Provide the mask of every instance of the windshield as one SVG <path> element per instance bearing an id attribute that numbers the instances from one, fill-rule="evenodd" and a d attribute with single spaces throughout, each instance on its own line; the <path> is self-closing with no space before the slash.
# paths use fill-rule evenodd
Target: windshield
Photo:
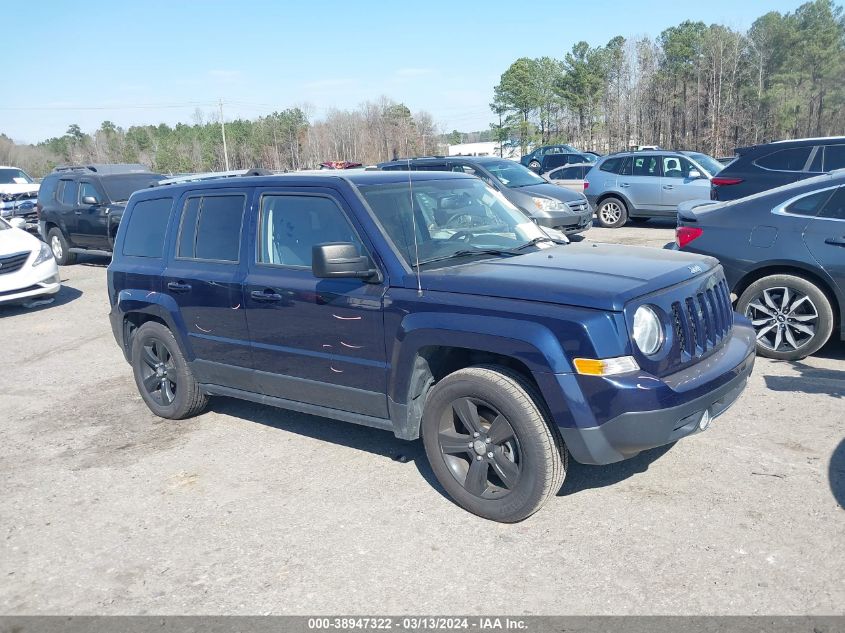
<path id="1" fill-rule="evenodd" d="M 11 227 L 4 219 L 0 219 L 0 230 L 4 230 L 12 228 Z"/>
<path id="2" fill-rule="evenodd" d="M 500 182 L 505 186 L 511 188 L 515 188 L 545 183 L 546 181 L 527 168 L 518 163 L 507 160 L 502 160 L 498 161 L 488 162 L 483 163 L 484 168 L 488 171 Z"/>
<path id="3" fill-rule="evenodd" d="M 420 263 L 451 256 L 455 253 L 477 249 L 496 249 L 507 250 L 521 247 L 535 240 L 548 241 L 546 234 L 500 194 L 477 179 L 420 180 L 413 183 L 413 218 L 410 211 L 411 197 L 408 183 L 359 186 L 361 192 L 398 251 L 410 267 L 417 261 L 414 242 L 414 226 L 416 226 L 417 244 Z M 466 260 L 456 259 L 451 263 L 460 263 Z"/>
<path id="4" fill-rule="evenodd" d="M 144 189 L 164 178 L 162 175 L 150 173 L 135 173 L 101 177 L 101 181 L 111 202 L 123 202 L 128 200 L 132 193 L 139 190 Z"/>
<path id="5" fill-rule="evenodd" d="M 0 168 L 0 184 L 32 184 L 33 181 L 28 174 L 21 170 L 16 168 Z"/>
<path id="6" fill-rule="evenodd" d="M 714 176 L 726 166 L 724 165 L 710 156 L 702 153 L 689 153 L 688 156 L 697 162 L 700 166 L 704 168 L 710 176 Z"/>

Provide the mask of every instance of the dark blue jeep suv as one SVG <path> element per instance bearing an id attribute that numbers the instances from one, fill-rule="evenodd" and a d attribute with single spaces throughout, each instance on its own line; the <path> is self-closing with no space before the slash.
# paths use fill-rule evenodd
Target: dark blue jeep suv
<path id="1" fill-rule="evenodd" d="M 225 395 L 388 430 L 407 441 L 420 437 L 438 480 L 459 505 L 484 517 L 509 523 L 528 517 L 562 486 L 570 453 L 580 463 L 607 464 L 703 430 L 740 396 L 754 363 L 754 332 L 747 320 L 733 313 L 721 266 L 712 258 L 661 250 L 584 243 L 557 245 L 498 192 L 468 174 L 423 172 L 362 172 L 354 174 L 260 176 L 159 185 L 133 194 L 119 229 L 108 277 L 113 333 L 133 371 L 138 389 L 150 409 L 160 417 L 177 419 L 200 414 L 210 395 Z"/>

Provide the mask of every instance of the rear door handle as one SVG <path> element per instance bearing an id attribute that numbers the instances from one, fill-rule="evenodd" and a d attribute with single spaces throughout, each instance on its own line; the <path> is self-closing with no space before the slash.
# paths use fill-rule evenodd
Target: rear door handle
<path id="1" fill-rule="evenodd" d="M 81 215 L 82 213 L 82 211 L 81 210 L 77 210 L 73 212 L 76 214 L 74 215 Z"/>
<path id="2" fill-rule="evenodd" d="M 185 293 L 191 291 L 191 285 L 184 282 L 178 281 L 180 282 L 168 282 L 167 285 L 168 289 L 174 292 L 179 293 Z"/>
<path id="3" fill-rule="evenodd" d="M 845 247 L 845 237 L 841 237 L 843 238 L 827 238 L 825 241 L 826 244 Z"/>
<path id="4" fill-rule="evenodd" d="M 276 293 L 269 289 L 261 291 L 257 290 L 251 292 L 250 295 L 255 301 L 262 302 L 279 302 L 282 298 L 281 294 Z"/>
<path id="5" fill-rule="evenodd" d="M 663 188 L 667 190 L 671 190 L 674 189 L 674 185 L 664 185 Z"/>

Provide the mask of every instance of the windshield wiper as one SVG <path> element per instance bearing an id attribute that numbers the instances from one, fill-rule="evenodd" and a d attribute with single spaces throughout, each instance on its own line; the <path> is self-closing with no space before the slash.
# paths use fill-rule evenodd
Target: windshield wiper
<path id="1" fill-rule="evenodd" d="M 413 266 L 416 267 L 431 263 L 452 259 L 482 254 L 513 256 L 517 255 L 513 249 L 482 249 L 466 249 L 457 251 L 450 254 L 421 261 Z"/>
<path id="2" fill-rule="evenodd" d="M 510 250 L 513 251 L 519 251 L 543 242 L 552 242 L 558 244 L 565 244 L 565 242 L 558 241 L 546 236 L 540 236 L 533 239 L 525 243 Z"/>

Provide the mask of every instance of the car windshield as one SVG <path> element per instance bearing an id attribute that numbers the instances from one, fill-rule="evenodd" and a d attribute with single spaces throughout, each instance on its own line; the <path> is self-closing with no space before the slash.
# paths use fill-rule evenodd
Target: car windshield
<path id="1" fill-rule="evenodd" d="M 11 228 L 11 224 L 10 226 L 5 220 L 1 219 L 0 220 L 0 230 L 6 230 Z"/>
<path id="2" fill-rule="evenodd" d="M 164 178 L 162 175 L 151 173 L 134 173 L 100 177 L 109 199 L 113 202 L 123 202 L 128 200 L 132 193 L 139 190 L 144 189 Z"/>
<path id="3" fill-rule="evenodd" d="M 546 182 L 529 169 L 516 162 L 505 160 L 487 162 L 483 164 L 484 168 L 489 172 L 500 182 L 505 186 L 511 188 L 517 188 L 531 185 L 542 184 Z"/>
<path id="4" fill-rule="evenodd" d="M 538 249 L 551 242 L 541 229 L 500 194 L 476 178 L 413 181 L 411 196 L 408 183 L 397 184 L 361 185 L 359 189 L 388 236 L 408 265 L 412 266 L 418 261 L 423 265 L 451 257 L 450 262 L 461 263 L 466 260 L 459 257 L 476 254 L 489 256 L 491 252 L 525 248 L 535 242 Z M 417 236 L 416 248 L 414 242 L 414 228 Z M 413 217 L 410 209 L 413 196 Z"/>
<path id="5" fill-rule="evenodd" d="M 687 155 L 694 160 L 707 171 L 710 176 L 714 176 L 726 166 L 708 155 L 701 153 L 691 153 Z"/>
<path id="6" fill-rule="evenodd" d="M 22 170 L 15 168 L 0 168 L 0 184 L 32 184 L 33 182 L 32 178 Z"/>

